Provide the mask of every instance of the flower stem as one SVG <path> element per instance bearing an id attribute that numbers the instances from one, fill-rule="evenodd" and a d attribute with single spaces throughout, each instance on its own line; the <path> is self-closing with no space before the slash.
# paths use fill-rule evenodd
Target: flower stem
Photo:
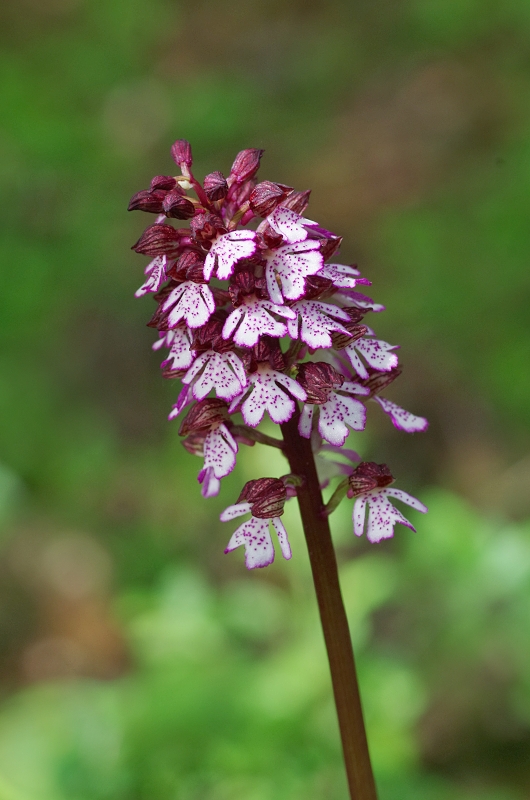
<path id="1" fill-rule="evenodd" d="M 298 411 L 289 421 L 281 426 L 285 444 L 284 452 L 288 459 L 292 472 L 305 478 L 303 484 L 297 491 L 301 516 L 306 539 L 329 662 L 351 800 L 377 800 L 375 784 L 369 754 L 349 628 L 340 589 L 337 564 L 331 536 L 328 517 L 322 514 L 324 506 L 310 441 L 300 436 L 298 432 Z"/>

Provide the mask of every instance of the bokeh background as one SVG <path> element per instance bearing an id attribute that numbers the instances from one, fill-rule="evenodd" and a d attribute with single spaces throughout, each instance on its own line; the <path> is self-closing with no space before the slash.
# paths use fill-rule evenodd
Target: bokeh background
<path id="1" fill-rule="evenodd" d="M 530 5 L 527 0 L 282 0 L 248 0 L 244 3 L 166 0 L 5 0 L 0 6 L 0 188 L 2 196 L 0 430 L 0 799 L 11 800 L 339 800 L 347 797 L 327 668 L 296 507 L 286 511 L 295 557 L 257 574 L 246 574 L 240 553 L 222 555 L 232 527 L 218 523 L 219 509 L 234 501 L 244 480 L 283 472 L 280 454 L 247 447 L 217 500 L 202 501 L 196 479 L 198 463 L 180 445 L 176 424 L 165 421 L 177 387 L 162 380 L 148 327 L 153 301 L 133 299 L 146 260 L 129 250 L 150 218 L 126 212 L 127 200 L 156 174 L 171 173 L 170 144 L 181 136 L 193 142 L 197 175 L 228 168 L 243 147 L 265 147 L 260 176 L 314 191 L 308 214 L 346 237 L 341 256 L 359 264 L 388 310 L 374 321 L 381 337 L 400 344 L 404 375 L 392 388 L 392 398 L 432 420 L 428 434 L 407 438 L 374 411 L 366 434 L 351 441 L 368 459 L 389 462 L 401 485 L 431 506 L 416 534 L 400 528 L 395 539 L 376 548 L 354 539 L 346 505 L 332 517 L 381 800 L 523 800 L 530 797 L 530 384 L 529 279 L 530 227 Z"/>

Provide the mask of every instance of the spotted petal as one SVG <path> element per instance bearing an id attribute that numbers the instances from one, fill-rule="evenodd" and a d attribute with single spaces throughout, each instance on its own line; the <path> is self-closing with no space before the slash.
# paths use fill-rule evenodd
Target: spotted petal
<path id="1" fill-rule="evenodd" d="M 217 277 L 222 280 L 229 278 L 233 271 L 235 264 L 241 259 L 250 257 L 256 251 L 256 246 L 255 239 L 256 235 L 255 231 L 249 230 L 237 230 L 222 235 L 213 243 L 211 248 L 206 257 L 204 267 L 204 276 L 205 280 L 209 280 L 217 262 Z"/>
<path id="2" fill-rule="evenodd" d="M 299 214 L 292 210 L 279 205 L 269 216 L 267 220 L 270 225 L 277 233 L 281 235 L 286 242 L 291 243 L 296 243 L 307 239 L 308 233 L 304 226 L 307 225 L 313 226 L 317 224 L 311 220 L 303 218 Z"/>
<path id="3" fill-rule="evenodd" d="M 295 405 L 293 400 L 278 386 L 277 382 L 281 383 L 293 394 L 300 399 L 306 399 L 306 394 L 302 387 L 293 379 L 279 372 L 270 369 L 257 372 L 250 376 L 249 380 L 253 384 L 251 393 L 242 406 L 242 413 L 246 423 L 252 427 L 256 427 L 262 419 L 266 410 L 276 424 L 281 424 L 289 420 L 294 412 Z"/>
<path id="4" fill-rule="evenodd" d="M 193 383 L 193 395 L 195 399 L 200 400 L 207 396 L 211 390 L 215 389 L 217 396 L 228 401 L 233 400 L 247 385 L 246 375 L 242 362 L 236 354 L 230 352 L 222 354 L 214 351 L 209 351 L 199 355 L 182 380 L 186 384 Z"/>
<path id="5" fill-rule="evenodd" d="M 285 323 L 278 321 L 272 316 L 271 312 L 289 319 L 296 316 L 295 312 L 285 306 L 278 305 L 266 300 L 251 299 L 245 304 L 235 309 L 228 317 L 223 328 L 223 338 L 228 339 L 237 327 L 234 339 L 236 344 L 248 348 L 254 346 L 262 335 L 267 335 L 279 338 L 283 337 L 287 331 Z"/>
<path id="6" fill-rule="evenodd" d="M 362 402 L 351 397 L 339 395 L 335 392 L 331 392 L 329 400 L 320 406 L 320 413 L 318 426 L 321 436 L 332 444 L 342 446 L 348 435 L 348 426 L 357 431 L 364 430 L 366 419 L 366 410 Z"/>
<path id="7" fill-rule="evenodd" d="M 135 293 L 135 297 L 140 297 L 148 293 L 154 293 L 158 291 L 166 278 L 167 256 L 163 255 L 154 258 L 147 266 L 144 273 L 148 276 L 146 281 L 144 283 Z"/>
<path id="8" fill-rule="evenodd" d="M 383 410 L 390 418 L 394 426 L 398 429 L 409 433 L 420 432 L 427 430 L 429 423 L 427 419 L 413 414 L 400 407 L 390 400 L 376 396 L 374 398 L 379 404 Z"/>
<path id="9" fill-rule="evenodd" d="M 153 346 L 153 349 L 158 349 L 164 344 L 170 348 L 168 356 L 161 364 L 162 367 L 168 367 L 172 370 L 179 370 L 188 369 L 192 364 L 194 355 L 191 349 L 191 338 L 188 329 L 176 328 L 165 333 L 163 338 L 158 340 Z"/>
<path id="10" fill-rule="evenodd" d="M 336 287 L 341 288 L 348 288 L 352 289 L 358 284 L 360 275 L 359 270 L 352 266 L 335 264 L 328 264 L 323 266 L 318 275 L 331 280 Z"/>
<path id="11" fill-rule="evenodd" d="M 367 530 L 367 537 L 370 542 L 375 543 L 393 536 L 394 527 L 397 522 L 415 531 L 414 527 L 389 501 L 388 497 L 394 497 L 405 502 L 423 513 L 427 511 L 426 506 L 405 492 L 390 488 L 379 488 L 358 497 L 354 505 L 353 515 L 354 531 L 357 536 L 362 535 L 365 525 L 365 504 L 369 504 L 369 510 Z"/>
<path id="12" fill-rule="evenodd" d="M 314 300 L 303 300 L 294 304 L 292 308 L 299 316 L 301 323 L 300 334 L 298 330 L 299 320 L 288 321 L 287 325 L 289 334 L 293 338 L 300 338 L 314 350 L 321 348 L 328 348 L 332 347 L 331 331 L 337 331 L 348 336 L 349 332 L 337 320 L 348 321 L 349 317 L 342 309 L 335 305 Z"/>
<path id="13" fill-rule="evenodd" d="M 316 240 L 307 240 L 301 242 L 285 245 L 275 250 L 267 257 L 266 274 L 267 287 L 271 300 L 276 303 L 282 303 L 284 298 L 291 300 L 299 299 L 303 295 L 305 287 L 305 277 L 315 274 L 319 271 L 323 263 L 323 257 L 320 251 L 320 242 Z M 278 278 L 282 287 L 278 286 Z"/>
<path id="14" fill-rule="evenodd" d="M 263 568 L 273 563 L 275 555 L 269 528 L 271 522 L 277 534 L 282 554 L 285 559 L 290 559 L 292 554 L 286 530 L 279 518 L 265 519 L 251 517 L 249 521 L 244 522 L 233 534 L 224 553 L 230 552 L 240 546 L 245 546 L 245 564 L 248 569 Z"/>
<path id="15" fill-rule="evenodd" d="M 197 284 L 192 281 L 186 281 L 173 289 L 164 303 L 163 311 L 173 307 L 168 317 L 168 324 L 170 328 L 176 327 L 181 319 L 185 319 L 187 325 L 191 328 L 198 328 L 206 323 L 215 309 L 215 303 L 213 295 L 208 286 L 204 284 Z"/>

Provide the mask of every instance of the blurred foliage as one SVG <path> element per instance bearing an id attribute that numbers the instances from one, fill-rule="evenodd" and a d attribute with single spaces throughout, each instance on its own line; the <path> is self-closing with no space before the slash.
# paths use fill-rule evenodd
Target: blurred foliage
<path id="1" fill-rule="evenodd" d="M 6 0 L 0 7 L 0 191 L 3 209 L 0 259 L 4 272 L 0 302 L 0 521 L 3 533 L 0 565 L 0 799 L 5 800 L 170 800 L 253 800 L 345 797 L 345 787 L 326 665 L 295 507 L 287 512 L 296 558 L 258 575 L 245 575 L 240 558 L 221 556 L 230 531 L 217 522 L 219 509 L 235 499 L 244 480 L 282 471 L 280 456 L 248 448 L 216 501 L 200 502 L 193 459 L 181 449 L 175 427 L 165 422 L 176 388 L 159 380 L 158 357 L 150 352 L 149 301 L 134 301 L 143 263 L 128 250 L 148 220 L 125 214 L 128 198 L 157 174 L 170 171 L 169 145 L 178 136 L 192 140 L 198 174 L 229 167 L 235 151 L 248 146 L 265 147 L 262 176 L 314 191 L 308 214 L 345 236 L 343 259 L 356 260 L 389 310 L 373 321 L 383 338 L 401 343 L 405 373 L 390 395 L 433 421 L 427 436 L 406 438 L 370 414 L 368 434 L 353 443 L 365 456 L 389 463 L 403 485 L 431 504 L 417 536 L 401 529 L 396 540 L 374 549 L 353 540 L 348 507 L 340 508 L 333 519 L 381 800 L 519 800 L 530 795 L 530 683 L 528 637 L 530 475 L 528 409 L 530 393 L 529 275 L 530 7 L 525 0 L 479 3 L 474 0 L 249 1 L 236 7 L 225 2 L 161 0 Z"/>

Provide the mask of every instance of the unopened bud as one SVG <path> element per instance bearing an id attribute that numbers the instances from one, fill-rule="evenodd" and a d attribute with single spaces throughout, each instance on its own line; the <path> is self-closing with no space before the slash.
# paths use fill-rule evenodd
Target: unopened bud
<path id="1" fill-rule="evenodd" d="M 220 171 L 215 171 L 204 177 L 203 185 L 206 195 L 210 201 L 216 201 L 224 198 L 228 191 L 228 185 L 226 179 Z"/>
<path id="2" fill-rule="evenodd" d="M 344 381 L 344 377 L 331 365 L 326 362 L 306 362 L 300 365 L 297 376 L 297 380 L 307 393 L 307 404 L 319 404 L 327 403 L 331 391 L 340 387 Z"/>
<path id="3" fill-rule="evenodd" d="M 282 480 L 274 478 L 263 478 L 247 482 L 244 486 L 237 503 L 246 502 L 251 503 L 251 510 L 252 516 L 259 518 L 268 519 L 281 516 L 284 512 L 284 505 L 287 497 L 286 488 Z"/>
<path id="4" fill-rule="evenodd" d="M 196 403 L 191 409 L 183 420 L 179 431 L 179 435 L 184 436 L 191 432 L 204 431 L 208 431 L 227 420 L 227 410 L 228 406 L 226 402 L 217 398 L 207 398 Z"/>
<path id="5" fill-rule="evenodd" d="M 295 190 L 291 192 L 281 204 L 282 206 L 292 210 L 299 214 L 303 214 L 309 203 L 309 198 L 312 190 L 298 191 Z"/>
<path id="6" fill-rule="evenodd" d="M 187 177 L 188 169 L 192 164 L 192 157 L 191 144 L 186 140 L 180 139 L 175 141 L 171 148 L 171 155 L 178 166 L 183 170 L 183 174 Z"/>
<path id="7" fill-rule="evenodd" d="M 167 191 L 176 188 L 176 179 L 171 176 L 155 176 L 151 182 L 151 190 L 165 190 Z"/>
<path id="8" fill-rule="evenodd" d="M 148 227 L 137 242 L 131 249 L 139 253 L 152 256 L 163 255 L 173 256 L 177 254 L 179 248 L 180 234 L 177 230 L 170 225 L 160 224 L 155 224 Z"/>
<path id="9" fill-rule="evenodd" d="M 164 199 L 163 205 L 163 209 L 166 215 L 169 217 L 177 219 L 189 219 L 193 217 L 195 213 L 195 209 L 193 203 L 187 198 L 182 196 L 179 190 L 174 189 L 174 190 L 168 192 Z"/>
<path id="10" fill-rule="evenodd" d="M 260 160 L 264 150 L 260 149 L 246 149 L 238 153 L 231 168 L 230 176 L 236 184 L 240 184 L 247 180 L 255 175 L 259 168 Z"/>
<path id="11" fill-rule="evenodd" d="M 128 210 L 140 210 L 152 213 L 161 213 L 163 210 L 163 203 L 166 193 L 165 191 L 159 190 L 152 191 L 150 190 L 142 190 L 144 191 L 137 192 L 131 199 L 128 206 Z"/>
<path id="12" fill-rule="evenodd" d="M 374 462 L 361 462 L 358 466 L 348 478 L 348 496 L 351 498 L 356 497 L 377 488 L 381 488 L 390 485 L 394 479 L 387 465 L 383 464 L 378 465 Z"/>
<path id="13" fill-rule="evenodd" d="M 287 195 L 290 190 L 289 188 L 269 181 L 263 181 L 255 186 L 249 196 L 249 204 L 251 209 L 259 216 L 264 217 L 268 216 Z"/>

